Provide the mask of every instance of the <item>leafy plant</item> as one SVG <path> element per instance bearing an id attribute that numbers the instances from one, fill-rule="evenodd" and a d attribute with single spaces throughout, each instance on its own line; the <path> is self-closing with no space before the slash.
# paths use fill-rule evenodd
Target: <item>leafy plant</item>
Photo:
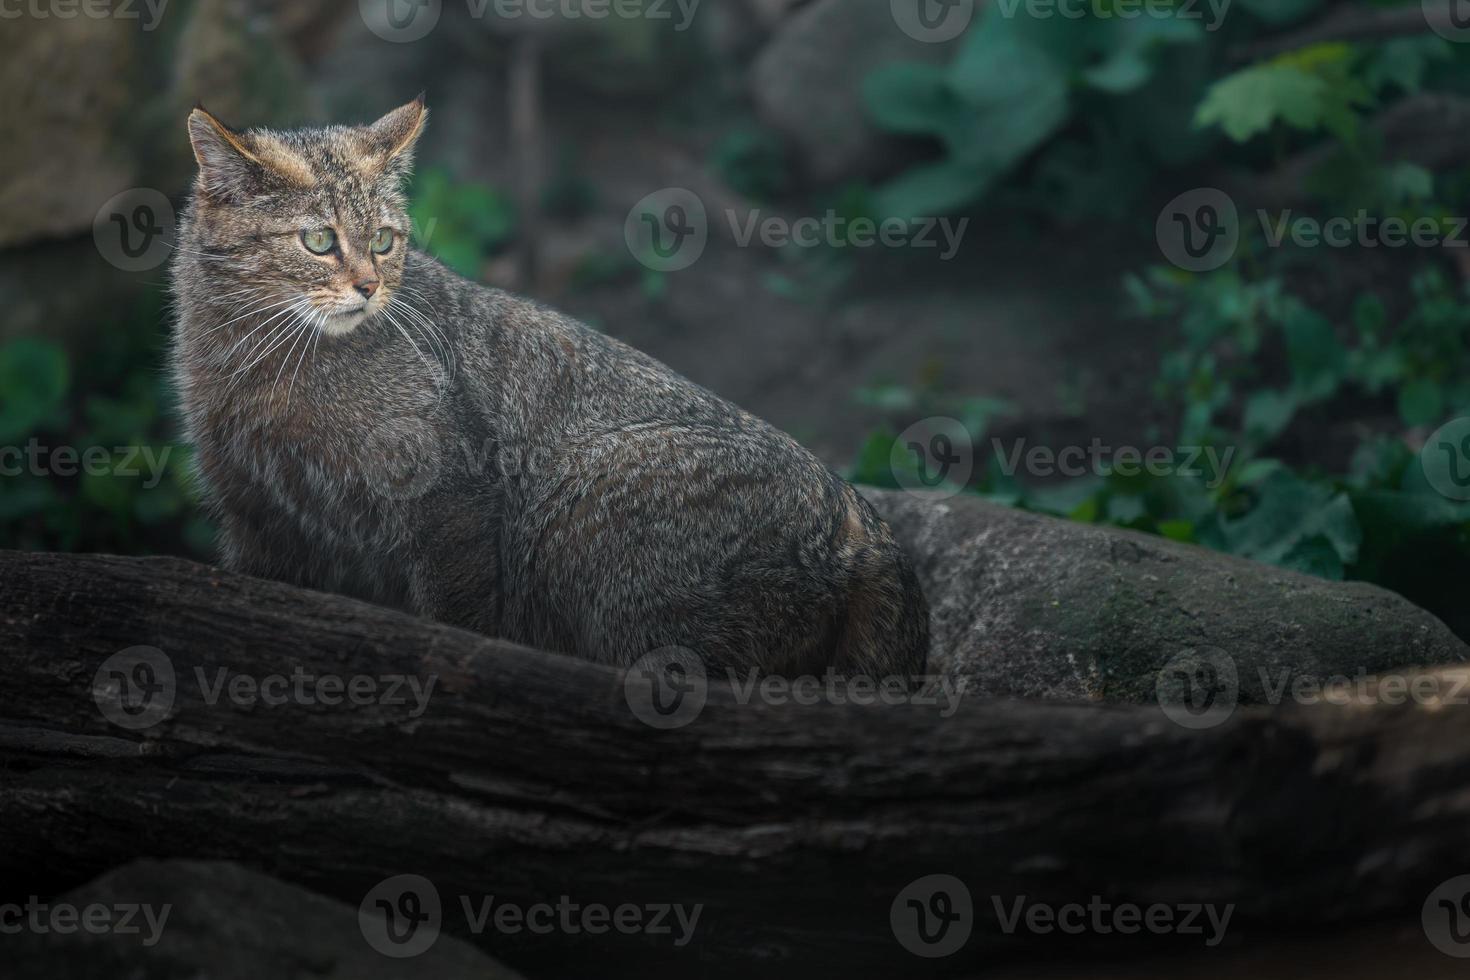
<path id="1" fill-rule="evenodd" d="M 421 172 L 415 179 L 409 210 L 417 245 L 465 277 L 480 279 L 486 260 L 512 240 L 515 226 L 514 209 L 507 197 L 485 185 L 456 181 L 443 169 L 430 169 Z"/>

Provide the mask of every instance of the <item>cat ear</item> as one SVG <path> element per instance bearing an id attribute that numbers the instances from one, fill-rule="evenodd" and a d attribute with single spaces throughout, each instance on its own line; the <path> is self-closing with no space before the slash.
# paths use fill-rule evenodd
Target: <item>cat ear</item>
<path id="1" fill-rule="evenodd" d="M 240 194 L 263 167 L 262 163 L 247 145 L 246 136 L 231 129 L 208 112 L 201 104 L 193 109 L 188 119 L 188 133 L 199 168 L 199 178 L 202 189 L 213 196 L 228 198 Z"/>
<path id="2" fill-rule="evenodd" d="M 423 92 L 415 100 L 391 111 L 366 128 L 368 146 L 366 155 L 368 168 L 375 173 L 405 178 L 412 169 L 415 146 L 426 125 L 428 115 Z"/>

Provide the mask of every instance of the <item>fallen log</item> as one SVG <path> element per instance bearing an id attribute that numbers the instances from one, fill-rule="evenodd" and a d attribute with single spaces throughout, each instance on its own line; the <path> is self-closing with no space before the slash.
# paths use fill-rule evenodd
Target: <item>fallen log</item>
<path id="1" fill-rule="evenodd" d="M 1470 799 L 1470 710 L 1440 701 L 1241 709 L 1204 730 L 1177 725 L 1157 706 L 964 699 L 953 712 L 928 704 L 777 703 L 718 680 L 699 690 L 703 708 L 674 727 L 653 728 L 639 689 L 622 672 L 477 636 L 348 599 L 228 574 L 184 561 L 0 553 L 0 638 L 8 694 L 0 711 L 0 900 L 57 893 L 136 857 L 232 859 L 356 906 L 389 876 L 421 875 L 441 899 L 443 931 L 471 940 L 526 975 L 669 976 L 964 976 L 1063 947 L 1134 956 L 1140 947 L 1208 951 L 1198 935 L 1066 936 L 1005 929 L 996 908 L 1015 902 L 1232 907 L 1227 941 L 1417 914 L 1436 885 L 1468 869 L 1463 847 Z M 472 912 L 490 895 L 498 903 L 700 907 L 698 923 L 681 946 L 676 932 L 477 930 Z M 914 908 L 968 915 L 963 943 L 942 959 L 915 956 L 906 894 L 929 875 L 957 878 L 969 892 Z M 1453 693 L 1458 679 L 1441 673 L 1436 690 Z"/>

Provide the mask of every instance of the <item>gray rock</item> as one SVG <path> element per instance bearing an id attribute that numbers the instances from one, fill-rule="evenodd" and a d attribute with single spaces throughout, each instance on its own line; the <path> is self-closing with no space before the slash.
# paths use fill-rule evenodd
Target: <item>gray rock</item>
<path id="1" fill-rule="evenodd" d="M 133 110 L 126 80 L 133 76 L 140 33 L 135 23 L 114 17 L 102 18 L 76 16 L 8 21 L 0 36 L 0 85 L 7 94 L 0 130 L 0 247 L 89 231 L 101 204 L 137 181 L 137 163 L 118 136 L 126 131 Z"/>
<path id="2" fill-rule="evenodd" d="M 870 489 L 865 491 L 913 558 L 931 606 L 934 669 L 969 679 L 969 692 L 996 696 L 1147 701 L 1154 698 L 1157 673 L 1176 656 L 1232 658 L 1238 675 L 1240 702 L 1263 702 L 1284 677 L 1326 678 L 1378 673 L 1409 665 L 1440 665 L 1467 660 L 1470 650 L 1438 619 L 1391 592 L 1369 584 L 1333 582 L 1132 531 L 1081 524 L 1004 507 L 970 496 L 952 497 Z"/>
<path id="3" fill-rule="evenodd" d="M 55 980 L 60 977 L 117 980 L 180 980 L 207 977 L 211 980 L 256 980 L 260 978 L 327 980 L 385 980 L 414 977 L 516 980 L 518 976 L 465 942 L 441 934 L 421 955 L 391 959 L 370 946 L 358 925 L 358 909 L 228 862 L 140 860 L 120 867 L 52 902 L 85 910 L 90 906 L 145 906 L 153 910 L 154 929 L 143 914 L 132 917 L 140 931 L 137 935 L 79 930 L 66 934 L 31 928 L 6 939 L 6 975 L 21 980 Z"/>
<path id="4" fill-rule="evenodd" d="M 874 174 L 892 162 L 897 142 L 876 129 L 868 120 L 861 89 L 866 74 L 890 62 L 913 61 L 948 63 L 954 55 L 956 42 L 926 43 L 911 38 L 898 27 L 888 2 L 881 0 L 817 0 L 788 17 L 754 63 L 749 90 L 762 120 L 791 141 L 809 176 L 821 181 L 835 181 Z"/>

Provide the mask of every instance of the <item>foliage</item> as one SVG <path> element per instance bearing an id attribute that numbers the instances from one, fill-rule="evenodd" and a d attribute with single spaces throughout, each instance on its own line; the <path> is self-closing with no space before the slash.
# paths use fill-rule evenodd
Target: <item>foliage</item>
<path id="1" fill-rule="evenodd" d="M 1137 113 L 1139 96 L 1147 96 L 1153 105 L 1167 108 L 1180 90 L 1195 91 L 1203 83 L 1190 60 L 1166 58 L 1169 47 L 1201 47 L 1208 33 L 1197 20 L 1177 16 L 1128 18 L 1088 16 L 1080 19 L 1034 15 L 1024 3 L 1010 15 L 992 3 L 964 39 L 952 64 L 897 63 L 877 67 L 866 80 L 863 96 L 877 125 L 898 135 L 931 137 L 943 145 L 942 159 L 916 167 L 878 190 L 877 202 L 880 214 L 908 217 L 947 213 L 978 200 L 1021 162 L 1081 116 L 1108 130 L 1142 125 L 1131 137 L 1145 144 L 1170 139 L 1182 128 L 1170 112 Z"/>
<path id="2" fill-rule="evenodd" d="M 757 201 L 771 200 L 787 192 L 793 184 L 783 142 L 771 131 L 755 126 L 735 128 L 723 135 L 714 150 L 711 163 L 729 186 L 747 197 Z"/>
<path id="3" fill-rule="evenodd" d="M 0 423 L 0 547 L 43 550 L 122 552 L 174 551 L 208 558 L 212 552 L 213 529 L 197 515 L 190 477 L 188 448 L 173 443 L 172 395 L 163 370 L 158 324 L 163 321 L 161 293 L 155 289 L 127 316 L 98 338 L 95 348 L 71 357 L 57 343 L 24 336 L 0 345 L 0 389 L 5 392 Z"/>
<path id="4" fill-rule="evenodd" d="M 508 198 L 485 184 L 455 181 L 444 169 L 426 169 L 416 176 L 409 210 L 416 246 L 431 254 L 463 276 L 473 279 L 481 278 L 485 263 L 493 254 L 511 241 L 515 225 L 514 209 Z"/>

